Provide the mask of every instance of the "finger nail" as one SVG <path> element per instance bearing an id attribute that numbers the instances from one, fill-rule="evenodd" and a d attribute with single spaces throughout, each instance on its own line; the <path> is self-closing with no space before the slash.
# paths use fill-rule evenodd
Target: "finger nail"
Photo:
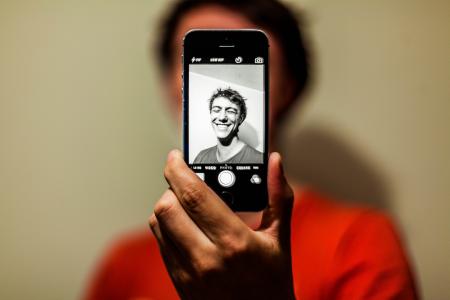
<path id="1" fill-rule="evenodd" d="M 174 149 L 169 152 L 167 157 L 167 161 L 171 161 L 171 160 L 176 158 L 180 156 L 180 151 L 178 149 Z"/>

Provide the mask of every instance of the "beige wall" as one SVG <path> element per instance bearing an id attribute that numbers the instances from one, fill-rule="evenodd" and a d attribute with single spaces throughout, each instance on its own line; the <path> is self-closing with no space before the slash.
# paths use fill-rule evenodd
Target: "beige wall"
<path id="1" fill-rule="evenodd" d="M 161 172 L 167 150 L 179 144 L 175 126 L 163 105 L 154 63 L 149 62 L 147 49 L 157 18 L 167 1 L 92 1 L 0 0 L 0 299 L 75 299 L 79 297 L 94 264 L 114 236 L 133 227 L 144 226 L 153 204 L 165 187 Z M 309 181 L 332 193 L 357 200 L 363 198 L 389 210 L 397 219 L 404 233 L 420 279 L 420 285 L 426 299 L 449 299 L 450 241 L 450 187 L 449 131 L 450 125 L 450 58 L 448 1 L 331 1 L 309 0 L 301 3 L 307 12 L 317 61 L 315 84 L 302 110 L 295 110 L 280 142 L 290 164 L 288 170 L 293 179 Z"/>

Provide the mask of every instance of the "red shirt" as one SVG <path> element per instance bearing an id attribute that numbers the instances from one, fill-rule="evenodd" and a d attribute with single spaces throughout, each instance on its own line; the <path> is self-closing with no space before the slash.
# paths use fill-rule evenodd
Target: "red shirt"
<path id="1" fill-rule="evenodd" d="M 368 209 L 345 207 L 309 190 L 296 197 L 292 218 L 291 246 L 292 250 L 292 262 L 296 299 L 417 299 L 413 278 L 406 255 L 399 238 L 389 218 L 382 214 Z M 167 273 L 156 242 L 149 229 L 144 231 L 125 236 L 110 251 L 100 264 L 85 299 L 93 300 L 136 299 L 179 299 Z"/>

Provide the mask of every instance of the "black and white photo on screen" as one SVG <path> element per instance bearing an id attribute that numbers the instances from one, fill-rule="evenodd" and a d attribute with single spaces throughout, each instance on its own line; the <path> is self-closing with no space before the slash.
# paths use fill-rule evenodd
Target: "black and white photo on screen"
<path id="1" fill-rule="evenodd" d="M 264 139 L 264 117 L 265 113 L 264 100 L 264 67 L 260 65 L 232 65 L 197 64 L 189 66 L 189 164 L 216 164 L 220 163 L 235 164 L 254 164 L 263 163 Z"/>

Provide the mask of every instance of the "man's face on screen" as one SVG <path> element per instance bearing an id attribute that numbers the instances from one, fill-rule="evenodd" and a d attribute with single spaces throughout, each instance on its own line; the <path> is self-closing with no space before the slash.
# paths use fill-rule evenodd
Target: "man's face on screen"
<path id="1" fill-rule="evenodd" d="M 227 139 L 235 135 L 240 124 L 240 110 L 238 106 L 232 102 L 227 98 L 223 97 L 219 97 L 214 99 L 211 107 L 210 115 L 213 129 L 218 139 Z"/>

